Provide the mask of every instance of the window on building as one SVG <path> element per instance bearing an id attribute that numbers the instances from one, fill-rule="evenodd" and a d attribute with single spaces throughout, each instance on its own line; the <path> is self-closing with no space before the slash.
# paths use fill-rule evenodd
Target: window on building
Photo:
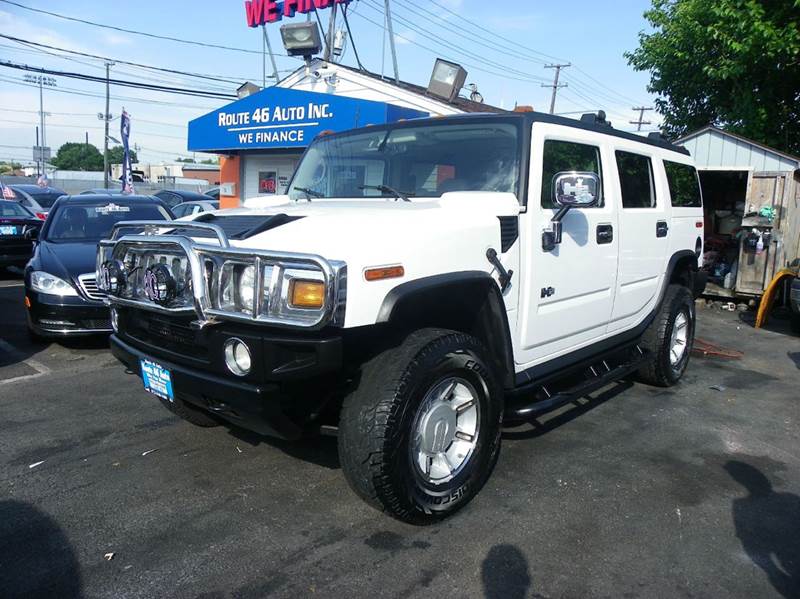
<path id="1" fill-rule="evenodd" d="M 664 165 L 667 177 L 670 193 L 672 206 L 677 207 L 702 207 L 702 202 L 699 181 L 696 169 L 693 166 L 669 161 L 664 161 Z"/>
<path id="2" fill-rule="evenodd" d="M 652 163 L 649 157 L 625 151 L 616 151 L 616 160 L 620 181 L 623 208 L 650 208 L 656 206 L 656 202 Z"/>
<path id="3" fill-rule="evenodd" d="M 601 181 L 599 197 L 597 206 L 603 206 L 604 196 L 602 190 L 602 184 L 600 151 L 597 146 L 557 140 L 546 140 L 543 149 L 543 158 L 541 203 L 543 208 L 557 208 L 553 186 L 555 175 L 560 172 L 573 171 L 591 172 L 597 174 Z"/>

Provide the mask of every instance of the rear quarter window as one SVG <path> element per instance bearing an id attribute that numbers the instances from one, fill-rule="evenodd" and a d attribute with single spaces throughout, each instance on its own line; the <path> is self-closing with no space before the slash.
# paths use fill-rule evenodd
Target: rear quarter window
<path id="1" fill-rule="evenodd" d="M 693 166 L 664 160 L 664 164 L 671 198 L 671 203 L 673 207 L 702 207 L 702 198 L 700 189 L 699 180 L 696 170 Z"/>

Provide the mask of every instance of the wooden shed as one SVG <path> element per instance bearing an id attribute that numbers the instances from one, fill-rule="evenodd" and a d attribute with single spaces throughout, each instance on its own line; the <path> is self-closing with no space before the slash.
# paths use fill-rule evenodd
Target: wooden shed
<path id="1" fill-rule="evenodd" d="M 703 194 L 706 225 L 705 266 L 709 273 L 709 284 L 706 290 L 711 295 L 753 297 L 760 296 L 776 271 L 800 258 L 800 159 L 741 136 L 712 126 L 707 126 L 674 142 L 687 148 L 697 164 Z"/>

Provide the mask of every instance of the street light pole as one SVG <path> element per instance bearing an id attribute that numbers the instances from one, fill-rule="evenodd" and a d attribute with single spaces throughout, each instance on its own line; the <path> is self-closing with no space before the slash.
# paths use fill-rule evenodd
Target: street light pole
<path id="1" fill-rule="evenodd" d="M 46 145 L 46 139 L 44 121 L 43 98 L 43 76 L 39 76 L 40 106 L 40 117 L 41 137 L 40 150 L 41 170 L 41 174 L 45 176 L 45 152 L 44 148 Z"/>
<path id="2" fill-rule="evenodd" d="M 113 63 L 111 62 L 105 62 L 106 72 L 106 88 L 105 107 L 104 120 L 105 124 L 104 147 L 104 188 L 108 190 L 109 184 L 109 177 L 108 173 L 109 165 L 108 147 L 110 111 L 110 68 Z"/>

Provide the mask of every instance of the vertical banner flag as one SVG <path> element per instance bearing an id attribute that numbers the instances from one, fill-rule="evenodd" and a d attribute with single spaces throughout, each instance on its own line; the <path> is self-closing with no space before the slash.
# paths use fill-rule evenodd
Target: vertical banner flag
<path id="1" fill-rule="evenodd" d="M 132 169 L 131 158 L 129 150 L 130 118 L 128 114 L 123 108 L 121 119 L 121 137 L 123 149 L 122 173 L 121 177 L 123 193 L 130 194 L 134 192 L 132 182 Z"/>

